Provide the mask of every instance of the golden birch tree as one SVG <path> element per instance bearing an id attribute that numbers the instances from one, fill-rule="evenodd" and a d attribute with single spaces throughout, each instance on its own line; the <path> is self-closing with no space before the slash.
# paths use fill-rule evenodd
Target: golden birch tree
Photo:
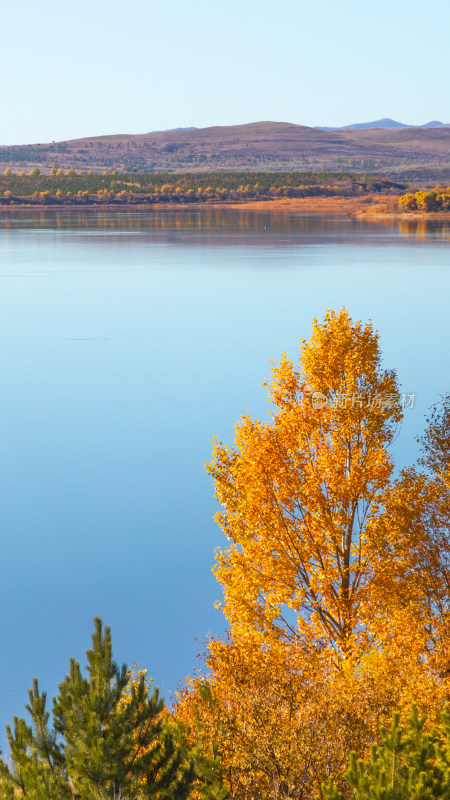
<path id="1" fill-rule="evenodd" d="M 347 311 L 328 312 L 323 323 L 315 321 L 310 342 L 303 341 L 298 369 L 286 356 L 273 368 L 269 394 L 274 409 L 269 423 L 244 416 L 236 427 L 234 448 L 216 442 L 209 471 L 215 482 L 216 496 L 225 509 L 216 517 L 231 545 L 217 556 L 216 575 L 225 592 L 224 610 L 233 630 L 249 628 L 259 630 L 263 639 L 292 641 L 310 638 L 325 640 L 339 655 L 364 650 L 374 641 L 373 616 L 381 610 L 374 589 L 374 553 L 380 548 L 373 522 L 380 513 L 380 500 L 392 476 L 393 462 L 388 449 L 397 432 L 403 414 L 395 372 L 382 368 L 378 337 L 371 325 L 352 321 Z"/>
<path id="2" fill-rule="evenodd" d="M 223 778 L 233 798 L 241 800 L 313 798 L 329 775 L 340 776 L 352 749 L 365 753 L 394 708 L 407 708 L 413 698 L 425 705 L 432 722 L 447 693 L 449 655 L 448 592 L 449 515 L 448 416 L 434 415 L 424 441 L 424 469 L 408 469 L 395 478 L 390 449 L 403 418 L 396 373 L 383 366 L 378 334 L 370 323 L 354 322 L 345 309 L 328 312 L 322 322 L 314 321 L 311 340 L 302 342 L 298 366 L 285 356 L 273 368 L 268 390 L 272 408 L 267 422 L 244 415 L 237 425 L 233 447 L 215 441 L 210 471 L 222 509 L 216 517 L 228 540 L 228 548 L 217 551 L 215 573 L 224 591 L 223 610 L 231 626 L 228 642 L 210 640 L 207 653 L 208 679 L 194 681 L 181 698 L 177 713 L 220 753 Z"/>

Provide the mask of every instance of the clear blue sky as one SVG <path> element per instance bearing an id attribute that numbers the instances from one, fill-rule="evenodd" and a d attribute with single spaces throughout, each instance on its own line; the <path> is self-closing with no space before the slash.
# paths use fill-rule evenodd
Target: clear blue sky
<path id="1" fill-rule="evenodd" d="M 229 125 L 261 120 L 289 121 L 309 125 L 339 125 L 389 116 L 411 124 L 421 124 L 433 119 L 450 122 L 448 63 L 450 5 L 447 0 L 425 3 L 414 0 L 289 0 L 229 0 L 224 4 L 209 0 L 177 0 L 165 3 L 153 0 L 78 0 L 69 4 L 56 0 L 4 1 L 2 6 L 0 62 L 2 79 L 0 144 L 40 142 L 111 133 L 138 133 L 181 126 Z"/>

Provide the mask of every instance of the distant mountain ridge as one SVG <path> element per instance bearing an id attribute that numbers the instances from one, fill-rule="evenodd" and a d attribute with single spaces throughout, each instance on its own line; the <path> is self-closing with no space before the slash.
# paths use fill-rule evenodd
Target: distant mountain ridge
<path id="1" fill-rule="evenodd" d="M 405 126 L 386 128 L 379 127 L 324 130 L 284 122 L 263 121 L 240 125 L 195 128 L 140 134 L 120 134 L 90 137 L 42 144 L 0 147 L 0 169 L 10 168 L 14 171 L 29 170 L 32 166 L 48 173 L 52 167 L 88 172 L 117 171 L 127 173 L 196 172 L 211 173 L 237 171 L 250 173 L 263 172 L 349 172 L 384 176 L 395 181 L 417 181 L 450 184 L 450 127 L 434 123 L 427 126 L 411 127 Z"/>
<path id="2" fill-rule="evenodd" d="M 449 127 L 450 123 L 443 123 L 440 121 L 434 120 L 422 125 L 413 125 L 407 124 L 388 118 L 383 118 L 378 120 L 365 123 L 355 123 L 344 126 L 314 126 L 314 129 L 323 131 L 346 130 L 384 129 L 389 130 L 417 127 L 425 128 Z M 182 126 L 169 129 L 160 129 L 149 132 L 152 133 L 168 133 L 173 131 L 196 130 L 200 129 L 196 126 Z"/>
<path id="3" fill-rule="evenodd" d="M 421 125 L 413 125 L 407 124 L 388 118 L 381 119 L 365 123 L 355 123 L 343 126 L 314 126 L 314 129 L 323 131 L 346 130 L 385 129 L 390 130 L 417 127 L 426 129 L 426 128 L 449 127 L 450 123 L 444 123 L 440 121 L 434 120 Z M 149 133 L 168 133 L 173 131 L 196 130 L 200 129 L 196 126 L 182 126 L 169 129 L 161 129 L 152 131 Z"/>
<path id="4" fill-rule="evenodd" d="M 388 118 L 383 118 L 375 121 L 364 123 L 356 123 L 344 126 L 330 127 L 332 126 L 323 127 L 317 125 L 315 129 L 324 131 L 347 130 L 385 129 L 390 130 L 409 128 L 428 128 L 449 127 L 449 124 L 434 120 L 422 125 L 410 125 Z"/>
<path id="5" fill-rule="evenodd" d="M 155 130 L 148 133 L 164 133 L 172 131 L 194 130 L 195 130 L 199 129 L 195 126 L 181 126 L 183 127 L 178 127 L 170 129 Z"/>

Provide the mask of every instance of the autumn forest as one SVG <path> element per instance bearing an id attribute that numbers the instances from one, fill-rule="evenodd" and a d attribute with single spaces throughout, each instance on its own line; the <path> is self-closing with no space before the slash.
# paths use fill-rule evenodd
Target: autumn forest
<path id="1" fill-rule="evenodd" d="M 401 192 L 405 186 L 382 177 L 331 172 L 227 173 L 191 173 L 183 174 L 169 173 L 131 174 L 106 171 L 100 174 L 76 172 L 73 168 L 64 169 L 54 167 L 47 173 L 42 173 L 36 166 L 27 173 L 23 171 L 13 172 L 8 166 L 0 176 L 0 204 L 14 204 L 26 202 L 30 204 L 55 205 L 61 204 L 148 203 L 152 204 L 172 202 L 189 204 L 198 202 L 293 197 L 342 197 L 363 196 L 369 193 Z"/>
<path id="2" fill-rule="evenodd" d="M 185 206 L 196 204 L 221 204 L 243 202 L 285 201 L 291 199 L 329 200 L 338 210 L 343 200 L 353 199 L 376 204 L 381 200 L 389 202 L 380 210 L 421 214 L 450 212 L 450 186 L 437 186 L 431 189 L 418 189 L 378 176 L 326 172 L 232 173 L 187 173 L 125 174 L 114 171 L 100 174 L 76 172 L 73 168 L 64 169 L 53 167 L 47 175 L 34 166 L 27 174 L 23 171 L 14 174 L 8 166 L 0 176 L 0 206 L 9 207 L 28 205 L 61 207 L 82 206 L 149 206 L 173 204 Z"/>

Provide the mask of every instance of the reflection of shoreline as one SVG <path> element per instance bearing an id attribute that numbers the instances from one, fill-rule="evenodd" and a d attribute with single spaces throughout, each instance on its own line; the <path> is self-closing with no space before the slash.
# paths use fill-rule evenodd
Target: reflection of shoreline
<path id="1" fill-rule="evenodd" d="M 377 223 L 381 226 L 388 227 L 395 229 L 402 235 L 412 235 L 417 239 L 426 238 L 431 232 L 435 236 L 447 241 L 450 239 L 450 216 L 447 212 L 441 213 L 419 213 L 415 214 L 397 214 L 393 213 L 367 214 L 363 214 L 355 215 L 355 219 L 361 223 Z"/>
<path id="2" fill-rule="evenodd" d="M 102 232 L 110 236 L 117 233 L 122 239 L 127 232 L 135 237 L 159 236 L 165 241 L 188 244 L 197 241 L 226 244 L 264 242 L 276 247 L 280 237 L 308 237 L 310 243 L 325 233 L 330 236 L 342 236 L 342 232 L 335 233 L 344 220 L 347 240 L 356 235 L 362 229 L 369 234 L 382 227 L 405 234 L 421 238 L 431 234 L 446 241 L 450 240 L 450 223 L 441 215 L 399 215 L 392 213 L 358 214 L 329 203 L 319 209 L 317 202 L 291 201 L 287 202 L 224 204 L 195 204 L 189 205 L 169 204 L 153 206 L 78 206 L 56 207 L 36 205 L 19 208 L 0 207 L 0 232 L 12 230 L 50 230 L 64 232 Z M 243 241 L 238 238 L 241 233 L 247 235 Z"/>

